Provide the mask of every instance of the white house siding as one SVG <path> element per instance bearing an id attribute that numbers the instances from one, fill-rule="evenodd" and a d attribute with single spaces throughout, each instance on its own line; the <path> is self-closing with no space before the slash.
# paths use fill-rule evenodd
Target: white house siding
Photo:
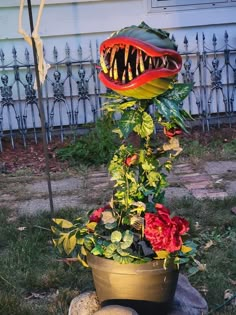
<path id="1" fill-rule="evenodd" d="M 228 3 L 219 3 L 215 6 L 197 6 L 197 8 L 191 5 L 182 8 L 182 10 L 160 11 L 150 8 L 151 1 L 147 0 L 109 0 L 104 1 L 98 0 L 86 0 L 88 1 L 77 0 L 71 1 L 67 0 L 46 0 L 45 6 L 40 26 L 40 35 L 43 41 L 48 61 L 53 61 L 53 51 L 54 45 L 57 49 L 59 54 L 58 59 L 63 59 L 66 43 L 70 46 L 71 56 L 78 59 L 78 47 L 82 46 L 83 58 L 89 57 L 90 51 L 89 45 L 92 44 L 93 59 L 96 60 L 96 41 L 99 43 L 108 37 L 111 33 L 124 27 L 145 21 L 149 26 L 164 29 L 174 35 L 180 51 L 184 50 L 183 40 L 186 35 L 189 41 L 189 51 L 196 49 L 196 43 L 195 38 L 197 32 L 200 38 L 205 34 L 206 44 L 212 49 L 212 37 L 214 33 L 217 38 L 217 47 L 221 48 L 224 43 L 224 34 L 227 29 L 229 36 L 229 43 L 232 47 L 236 47 L 236 25 L 235 21 L 236 11 L 236 2 Z M 18 32 L 19 0 L 0 0 L 0 49 L 2 49 L 5 55 L 5 63 L 12 61 L 12 47 L 14 46 L 17 51 L 17 56 L 19 60 L 24 60 L 25 48 L 31 49 Z M 30 33 L 28 13 L 27 10 L 27 0 L 25 0 L 24 21 L 24 27 L 28 33 Z M 36 20 L 40 0 L 32 0 L 34 23 Z M 192 109 L 193 113 L 197 113 L 197 109 Z M 200 40 L 199 43 L 201 49 L 202 41 Z M 207 80 L 210 80 L 209 75 Z"/>

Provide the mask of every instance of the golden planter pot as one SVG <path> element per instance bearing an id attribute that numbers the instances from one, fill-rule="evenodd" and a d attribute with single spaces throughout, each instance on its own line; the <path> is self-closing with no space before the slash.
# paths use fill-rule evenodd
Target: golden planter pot
<path id="1" fill-rule="evenodd" d="M 158 314 L 165 315 L 173 299 L 177 284 L 179 271 L 174 263 L 169 263 L 166 269 L 163 268 L 163 260 L 156 260 L 142 264 L 120 264 L 112 260 L 88 254 L 88 263 L 91 268 L 95 287 L 98 298 L 102 306 L 115 304 L 132 307 L 137 311 L 139 315 Z"/>

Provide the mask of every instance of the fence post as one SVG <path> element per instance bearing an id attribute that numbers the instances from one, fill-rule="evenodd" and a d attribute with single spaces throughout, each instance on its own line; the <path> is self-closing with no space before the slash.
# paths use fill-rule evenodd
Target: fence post
<path id="1" fill-rule="evenodd" d="M 50 207 L 51 215 L 53 215 L 54 211 L 51 183 L 49 164 L 48 150 L 47 143 L 45 125 L 45 117 L 44 110 L 42 102 L 42 92 L 41 85 L 39 77 L 38 65 L 37 54 L 34 38 L 33 39 L 32 34 L 34 29 L 33 20 L 31 1 L 32 0 L 27 0 L 28 2 L 28 11 L 30 24 L 33 52 L 35 67 L 35 71 L 36 81 L 38 93 L 38 101 L 40 117 L 43 142 L 43 146 L 45 159 L 45 166 L 46 170 L 45 171 L 47 178 L 48 188 Z"/>

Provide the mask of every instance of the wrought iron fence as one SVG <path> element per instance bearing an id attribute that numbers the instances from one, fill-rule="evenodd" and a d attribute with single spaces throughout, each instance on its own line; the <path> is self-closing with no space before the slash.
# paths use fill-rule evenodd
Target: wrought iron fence
<path id="1" fill-rule="evenodd" d="M 236 48 L 229 43 L 229 37 L 227 31 L 225 31 L 221 46 L 218 48 L 217 38 L 214 33 L 210 45 L 206 43 L 206 39 L 204 33 L 202 35 L 200 40 L 198 35 L 196 35 L 196 47 L 189 51 L 189 42 L 186 36 L 184 39 L 184 50 L 180 52 L 183 57 L 183 70 L 181 74 L 183 82 L 190 82 L 194 83 L 194 87 L 184 105 L 187 110 L 197 119 L 201 122 L 203 130 L 209 130 L 211 124 L 213 124 L 220 128 L 222 124 L 227 124 L 230 128 L 235 121 L 236 113 L 235 97 L 236 81 Z"/>
<path id="2" fill-rule="evenodd" d="M 79 46 L 76 57 L 72 56 L 69 45 L 66 45 L 63 59 L 59 60 L 57 48 L 53 49 L 53 60 L 48 60 L 44 50 L 44 59 L 51 65 L 42 88 L 44 111 L 45 109 L 47 138 L 50 143 L 56 134 L 60 136 L 62 142 L 66 134 L 76 135 L 89 123 L 94 122 L 100 117 L 103 100 L 101 94 L 106 91 L 98 79 L 99 63 L 98 42 L 89 45 L 87 58 L 83 56 L 83 49 Z M 230 128 L 235 121 L 236 115 L 235 95 L 236 91 L 236 48 L 230 43 L 228 33 L 226 32 L 220 39 L 222 43 L 219 48 L 217 36 L 213 35 L 212 39 L 207 42 L 204 33 L 200 37 L 197 33 L 195 40 L 191 39 L 191 46 L 189 40 L 186 36 L 179 51 L 183 58 L 183 67 L 178 79 L 180 82 L 195 83 L 189 96 L 184 102 L 183 106 L 195 119 L 195 124 L 200 124 L 203 130 L 209 130 L 212 123 L 220 128 L 222 124 L 227 124 Z M 4 51 L 0 48 L 0 151 L 3 151 L 3 140 L 9 140 L 14 149 L 16 137 L 20 138 L 25 147 L 27 143 L 27 139 L 32 138 L 36 144 L 40 136 L 40 129 L 41 125 L 38 104 L 37 92 L 34 87 L 34 65 L 31 61 L 30 52 L 26 47 L 23 62 L 17 58 L 17 50 L 13 48 L 11 61 L 6 61 Z"/>

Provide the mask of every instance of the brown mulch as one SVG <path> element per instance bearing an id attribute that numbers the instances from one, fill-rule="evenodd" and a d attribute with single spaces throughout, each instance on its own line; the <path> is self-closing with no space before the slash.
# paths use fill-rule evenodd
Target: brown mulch
<path id="1" fill-rule="evenodd" d="M 0 173 L 14 173 L 20 170 L 28 170 L 32 173 L 36 175 L 42 174 L 45 170 L 45 160 L 43 146 L 42 141 L 39 141 L 36 145 L 33 140 L 31 141 L 27 140 L 27 146 L 25 149 L 22 143 L 22 139 L 15 139 L 15 149 L 13 149 L 9 141 L 3 140 L 3 152 L 0 152 Z M 229 142 L 236 138 L 236 125 L 231 128 L 222 126 L 220 129 L 216 128 L 211 128 L 210 132 L 202 132 L 201 128 L 196 127 L 191 130 L 189 134 L 182 135 L 189 140 L 196 140 L 200 143 L 204 145 L 208 145 L 212 141 L 218 140 L 222 142 Z M 49 164 L 50 172 L 59 172 L 65 170 L 68 166 L 68 162 L 63 162 L 58 159 L 56 155 L 57 150 L 66 146 L 67 146 L 70 141 L 69 139 L 63 143 L 61 143 L 60 139 L 56 139 L 54 138 L 52 143 L 49 143 L 48 146 Z"/>
<path id="2" fill-rule="evenodd" d="M 190 138 L 190 139 L 197 140 L 202 144 L 208 145 L 211 141 L 215 140 L 214 141 L 218 140 L 226 143 L 236 139 L 236 126 L 232 126 L 232 128 L 226 127 L 218 128 L 220 129 L 216 128 L 215 129 L 211 128 L 210 131 L 203 132 L 198 130 L 197 128 L 192 130 L 189 136 L 186 136 Z"/>
<path id="3" fill-rule="evenodd" d="M 10 143 L 6 141 L 3 144 L 3 152 L 0 152 L 0 173 L 14 173 L 21 170 L 27 171 L 28 170 L 35 175 L 39 175 L 46 171 L 45 157 L 43 145 L 42 141 L 39 141 L 36 145 L 33 140 L 31 141 L 27 141 L 27 145 L 28 146 L 24 147 L 20 139 L 15 141 L 15 148 L 13 149 Z M 66 146 L 69 143 L 61 143 L 60 140 L 56 140 L 51 143 L 47 145 L 48 151 L 49 162 L 49 166 L 50 172 L 59 172 L 65 170 L 68 166 L 68 162 L 61 162 L 56 156 L 56 151 L 61 148 Z"/>

